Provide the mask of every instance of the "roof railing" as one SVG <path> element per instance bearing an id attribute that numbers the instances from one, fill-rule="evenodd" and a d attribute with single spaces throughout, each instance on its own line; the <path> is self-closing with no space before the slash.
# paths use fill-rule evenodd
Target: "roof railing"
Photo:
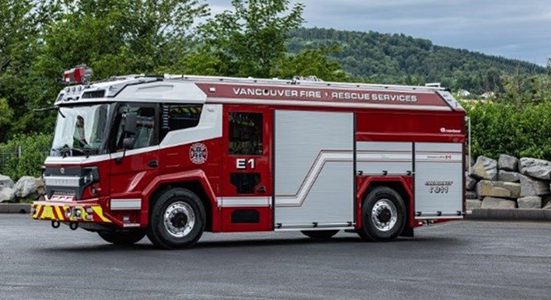
<path id="1" fill-rule="evenodd" d="M 168 80 L 180 80 L 193 81 L 231 83 L 251 83 L 258 84 L 281 85 L 297 85 L 309 87 L 325 87 L 348 88 L 364 88 L 384 90 L 409 90 L 430 91 L 445 90 L 445 88 L 433 86 L 420 86 L 404 85 L 382 84 L 360 83 L 334 82 L 321 80 L 316 77 L 316 81 L 311 77 L 302 78 L 300 77 L 296 77 L 292 79 L 284 79 L 272 78 L 274 79 L 257 78 L 247 77 L 249 78 L 237 77 L 209 76 L 199 75 L 183 75 L 165 74 L 164 78 Z"/>

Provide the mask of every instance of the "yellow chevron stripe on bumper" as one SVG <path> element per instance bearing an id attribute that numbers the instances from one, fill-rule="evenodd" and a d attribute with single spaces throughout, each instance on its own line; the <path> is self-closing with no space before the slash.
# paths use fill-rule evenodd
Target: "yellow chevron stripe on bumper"
<path id="1" fill-rule="evenodd" d="M 102 207 L 97 204 L 78 204 L 74 202 L 69 203 L 44 201 L 35 201 L 32 205 L 32 218 L 36 220 L 48 220 L 64 222 L 83 222 L 106 223 L 111 223 L 111 221 L 104 215 Z"/>

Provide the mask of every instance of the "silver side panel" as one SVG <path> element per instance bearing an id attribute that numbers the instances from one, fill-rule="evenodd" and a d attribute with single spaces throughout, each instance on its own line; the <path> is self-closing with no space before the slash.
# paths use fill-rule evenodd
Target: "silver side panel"
<path id="1" fill-rule="evenodd" d="M 344 226 L 353 221 L 353 113 L 293 111 L 280 110 L 275 112 L 275 224 L 281 224 L 281 228 L 305 228 L 312 227 L 315 222 L 320 226 Z"/>
<path id="2" fill-rule="evenodd" d="M 356 170 L 363 175 L 382 175 L 386 172 L 387 175 L 404 175 L 411 174 L 413 169 L 412 162 L 412 143 L 402 142 L 357 142 L 357 165 Z"/>
<path id="3" fill-rule="evenodd" d="M 416 219 L 454 218 L 461 217 L 457 212 L 462 212 L 463 206 L 463 162 L 462 143 L 415 143 L 415 207 Z"/>

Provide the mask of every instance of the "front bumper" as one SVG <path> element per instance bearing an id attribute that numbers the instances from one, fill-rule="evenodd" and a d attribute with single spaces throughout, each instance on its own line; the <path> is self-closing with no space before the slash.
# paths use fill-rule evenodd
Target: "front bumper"
<path id="1" fill-rule="evenodd" d="M 102 207 L 98 204 L 85 204 L 72 201 L 71 202 L 41 201 L 35 201 L 32 205 L 32 218 L 36 220 L 47 220 L 63 222 L 79 222 L 102 223 L 113 223 L 104 215 Z"/>

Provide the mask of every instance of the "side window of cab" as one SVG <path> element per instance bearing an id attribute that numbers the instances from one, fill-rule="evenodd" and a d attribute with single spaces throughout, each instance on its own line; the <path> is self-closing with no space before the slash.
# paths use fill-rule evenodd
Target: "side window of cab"
<path id="1" fill-rule="evenodd" d="M 124 149 L 125 139 L 127 140 L 127 149 L 137 149 L 157 145 L 160 141 L 157 133 L 159 129 L 156 111 L 158 106 L 153 104 L 146 104 L 124 103 L 119 106 L 114 118 L 114 130 L 113 134 L 114 138 L 111 142 L 110 148 L 112 152 L 119 152 Z"/>
<path id="2" fill-rule="evenodd" d="M 181 130 L 196 127 L 199 123 L 202 111 L 202 105 L 198 104 L 163 104 L 161 107 L 162 112 L 162 116 L 161 141 L 169 131 Z"/>

